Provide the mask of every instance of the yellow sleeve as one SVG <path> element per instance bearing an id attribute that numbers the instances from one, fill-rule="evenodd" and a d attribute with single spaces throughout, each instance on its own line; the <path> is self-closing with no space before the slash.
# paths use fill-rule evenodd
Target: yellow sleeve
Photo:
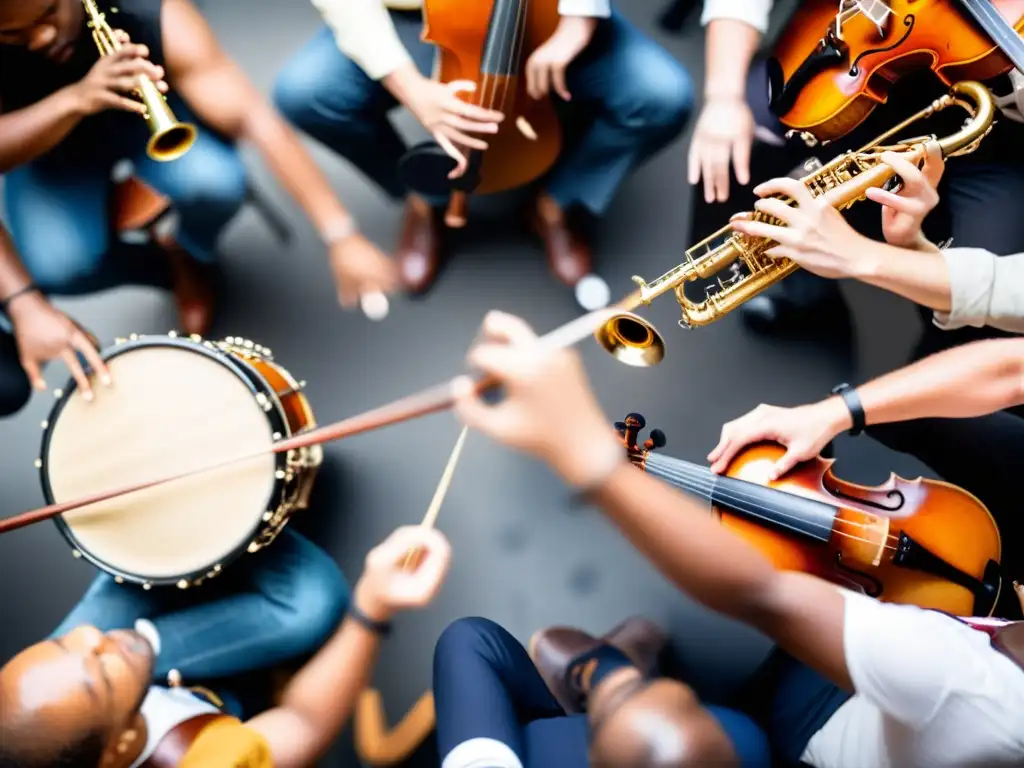
<path id="1" fill-rule="evenodd" d="M 248 728 L 235 718 L 223 717 L 215 720 L 202 730 L 180 763 L 178 768 L 275 768 L 270 748 L 263 736 Z"/>

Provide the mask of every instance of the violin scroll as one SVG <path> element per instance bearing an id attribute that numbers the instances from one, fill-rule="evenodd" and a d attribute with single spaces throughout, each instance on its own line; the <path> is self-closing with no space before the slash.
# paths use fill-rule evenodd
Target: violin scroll
<path id="1" fill-rule="evenodd" d="M 643 458 L 647 453 L 664 447 L 667 443 L 667 439 L 663 431 L 653 428 L 649 433 L 648 439 L 641 444 L 637 442 L 640 431 L 646 427 L 646 419 L 638 413 L 631 413 L 626 416 L 624 421 L 615 422 L 614 426 L 622 438 L 631 460 L 642 462 Z"/>

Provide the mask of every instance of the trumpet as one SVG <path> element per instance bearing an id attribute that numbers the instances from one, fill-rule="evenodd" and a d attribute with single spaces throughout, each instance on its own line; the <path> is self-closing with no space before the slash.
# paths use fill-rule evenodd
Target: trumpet
<path id="1" fill-rule="evenodd" d="M 679 325 L 686 330 L 710 324 L 799 269 L 799 265 L 787 258 L 776 259 L 764 254 L 777 243 L 769 239 L 743 235 L 728 225 L 686 251 L 684 261 L 650 283 L 635 275 L 632 279 L 639 287 L 616 306 L 622 310 L 595 333 L 598 343 L 623 363 L 640 367 L 655 365 L 665 357 L 664 339 L 653 325 L 631 311 L 672 290 L 683 312 Z M 917 165 L 923 160 L 928 142 L 937 142 L 944 158 L 972 153 L 991 129 L 995 116 L 994 97 L 986 87 L 972 80 L 956 83 L 944 96 L 858 150 L 845 152 L 801 179 L 815 198 L 819 197 L 841 212 L 866 199 L 866 190 L 889 183 L 896 176 L 893 170 L 879 159 L 883 152 L 896 152 Z M 965 110 L 969 116 L 960 130 L 943 139 L 932 136 L 916 137 L 889 145 L 882 143 L 916 122 L 955 105 Z M 689 282 L 713 277 L 716 283 L 706 288 L 703 301 L 693 301 L 684 291 Z M 776 225 L 784 224 L 774 217 L 755 210 L 754 220 Z M 795 201 L 778 195 L 792 206 Z M 729 275 L 718 277 L 728 267 Z"/>
<path id="2" fill-rule="evenodd" d="M 196 140 L 197 131 L 195 125 L 179 122 L 168 105 L 165 97 L 150 79 L 144 76 L 139 78 L 136 94 L 146 110 L 143 116 L 151 132 L 147 147 L 147 155 L 156 161 L 167 162 L 179 158 L 187 152 Z M 106 14 L 100 11 L 95 0 L 82 0 L 88 19 L 88 25 L 101 55 L 109 55 L 120 48 L 120 44 L 106 19 Z"/>

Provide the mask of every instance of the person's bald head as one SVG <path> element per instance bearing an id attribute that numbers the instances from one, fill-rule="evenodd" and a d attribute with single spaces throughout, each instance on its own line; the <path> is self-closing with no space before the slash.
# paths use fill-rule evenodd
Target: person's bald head
<path id="1" fill-rule="evenodd" d="M 739 762 L 731 745 L 715 718 L 703 709 L 693 692 L 682 683 L 665 678 L 645 682 L 636 669 L 624 669 L 610 675 L 591 695 L 589 710 L 591 733 L 590 761 L 595 766 L 634 766 L 638 768 L 680 768 L 699 765 L 738 766 Z"/>
<path id="2" fill-rule="evenodd" d="M 0 668 L 0 768 L 92 768 L 102 765 L 112 768 L 131 764 L 146 738 L 139 711 L 151 679 L 154 656 L 149 644 L 134 632 L 118 631 L 104 634 L 91 627 L 80 627 L 60 639 L 34 644 Z"/>

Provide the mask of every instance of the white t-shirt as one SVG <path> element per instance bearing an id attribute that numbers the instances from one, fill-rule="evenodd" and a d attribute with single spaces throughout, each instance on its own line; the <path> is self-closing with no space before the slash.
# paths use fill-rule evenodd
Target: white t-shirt
<path id="1" fill-rule="evenodd" d="M 167 688 L 154 686 L 149 689 L 140 711 L 147 725 L 147 744 L 141 755 L 130 768 L 138 768 L 152 755 L 160 741 L 176 726 L 199 715 L 219 712 L 217 708 L 196 696 L 184 688 Z"/>
<path id="2" fill-rule="evenodd" d="M 845 658 L 856 692 L 811 739 L 801 759 L 816 768 L 986 768 L 1024 766 L 1024 671 L 1006 656 L 993 648 L 988 635 L 942 614 L 909 606 L 888 604 L 843 591 L 846 598 L 844 625 Z"/>

